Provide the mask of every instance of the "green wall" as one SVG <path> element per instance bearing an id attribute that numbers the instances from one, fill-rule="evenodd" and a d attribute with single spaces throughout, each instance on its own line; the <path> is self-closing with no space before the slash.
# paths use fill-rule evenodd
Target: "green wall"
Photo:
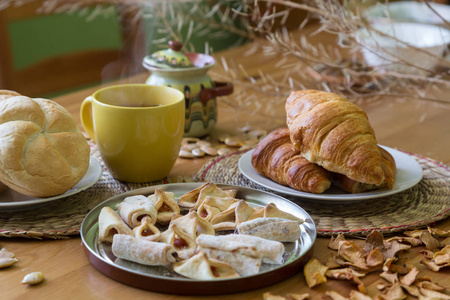
<path id="1" fill-rule="evenodd" d="M 121 45 L 121 40 L 119 26 L 117 20 L 117 11 L 114 10 L 105 15 L 88 20 L 85 15 L 73 13 L 74 14 L 65 13 L 53 15 L 44 15 L 29 19 L 13 22 L 8 25 L 10 33 L 14 67 L 19 70 L 27 66 L 46 58 L 80 50 L 85 50 L 98 48 L 115 49 L 119 49 Z"/>

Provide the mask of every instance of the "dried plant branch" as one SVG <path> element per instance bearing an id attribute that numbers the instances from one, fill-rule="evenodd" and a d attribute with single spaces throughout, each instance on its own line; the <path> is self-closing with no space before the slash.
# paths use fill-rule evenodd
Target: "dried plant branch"
<path id="1" fill-rule="evenodd" d="M 274 74 L 268 74 L 263 71 L 249 71 L 241 64 L 231 60 L 220 59 L 222 71 L 214 74 L 217 79 L 232 82 L 236 88 L 233 97 L 223 97 L 230 108 L 243 109 L 255 114 L 278 117 L 279 106 L 292 89 L 312 88 L 321 89 L 344 95 L 356 101 L 392 96 L 417 99 L 449 106 L 450 100 L 440 98 L 432 91 L 449 85 L 450 62 L 441 57 L 374 28 L 371 22 L 365 15 L 366 8 L 376 2 L 380 2 L 389 5 L 388 1 L 363 0 L 304 0 L 300 2 L 283 0 L 221 0 L 217 1 L 201 0 L 85 0 L 84 3 L 95 4 L 102 8 L 106 4 L 123 4 L 139 7 L 144 18 L 159 18 L 154 30 L 159 34 L 155 42 L 164 43 L 171 39 L 176 39 L 184 42 L 187 50 L 194 51 L 192 40 L 195 36 L 202 36 L 211 39 L 229 33 L 248 40 L 254 40 L 262 37 L 266 42 L 255 43 L 242 56 L 260 55 L 262 60 L 276 57 L 276 69 L 281 71 Z M 439 68 L 428 69 L 407 61 L 394 53 L 386 59 L 386 51 L 382 47 L 370 48 L 357 38 L 357 31 L 365 28 L 372 36 L 377 35 L 391 39 L 401 46 L 427 55 L 438 64 Z M 370 67 L 362 57 L 361 52 L 364 48 L 384 57 L 389 64 L 398 64 L 424 71 L 426 75 L 417 75 Z M 67 1 L 45 0 L 42 11 L 72 9 L 82 1 Z M 288 30 L 286 23 L 295 12 L 302 12 L 307 16 L 299 21 L 295 29 Z M 422 0 L 430 10 L 442 19 L 442 26 L 450 28 L 449 21 L 440 15 L 430 0 Z M 18 5 L 35 0 L 5 0 L 0 5 L 0 9 L 13 5 Z M 314 39 L 321 35 L 330 36 L 336 42 L 319 43 Z M 208 42 L 205 51 L 214 52 L 213 48 Z M 101 9 L 91 12 L 99 16 Z M 315 23 L 315 29 L 311 30 L 311 23 Z"/>
<path id="2" fill-rule="evenodd" d="M 439 17 L 442 22 L 446 25 L 448 26 L 446 27 L 450 26 L 450 22 L 443 17 L 441 15 L 430 3 L 429 1 L 426 1 L 424 2 L 429 9 L 437 16 Z"/>
<path id="3" fill-rule="evenodd" d="M 354 8 L 350 10 L 338 1 L 326 1 L 316 0 L 304 5 L 288 1 L 272 1 L 261 0 L 252 2 L 254 6 L 262 3 L 279 4 L 289 9 L 301 9 L 313 14 L 321 20 L 316 32 L 306 32 L 299 36 L 298 31 L 304 30 L 302 25 L 297 32 L 287 32 L 284 28 L 274 31 L 271 23 L 266 26 L 259 24 L 256 29 L 260 31 L 268 29 L 264 34 L 270 45 L 258 50 L 266 55 L 276 55 L 284 59 L 288 57 L 294 58 L 300 65 L 290 61 L 276 64 L 288 74 L 278 82 L 274 79 L 268 80 L 268 74 L 265 79 L 261 74 L 257 80 L 253 80 L 251 84 L 238 79 L 236 75 L 232 79 L 235 84 L 242 85 L 262 93 L 270 90 L 277 95 L 286 95 L 289 90 L 303 88 L 318 88 L 343 94 L 352 99 L 363 99 L 386 96 L 391 96 L 422 100 L 445 105 L 450 104 L 450 100 L 437 97 L 427 92 L 437 85 L 444 87 L 449 85 L 448 74 L 449 62 L 442 57 L 433 54 L 373 28 L 363 15 L 363 10 L 358 5 L 362 1 L 344 1 L 347 5 L 351 2 Z M 359 55 L 359 51 L 366 46 L 355 38 L 357 30 L 361 28 L 366 28 L 372 33 L 391 38 L 403 46 L 421 53 L 425 53 L 434 59 L 442 67 L 438 69 L 426 69 L 406 61 L 400 57 L 393 55 L 391 59 L 392 63 L 401 64 L 419 69 L 427 72 L 427 76 L 374 69 L 367 65 Z M 338 47 L 332 49 L 320 44 L 310 42 L 312 36 L 323 32 L 331 34 L 339 38 Z M 310 70 L 307 75 L 294 71 L 295 67 Z M 317 81 L 309 84 L 307 80 L 311 73 L 315 74 Z M 270 16 L 264 15 L 259 21 L 273 20 Z M 270 101 L 266 100 L 268 110 L 272 109 Z M 384 49 L 377 49 L 382 56 Z M 318 65 L 322 69 L 314 70 Z M 277 17 L 272 10 L 272 16 Z M 258 11 L 250 8 L 249 11 Z"/>

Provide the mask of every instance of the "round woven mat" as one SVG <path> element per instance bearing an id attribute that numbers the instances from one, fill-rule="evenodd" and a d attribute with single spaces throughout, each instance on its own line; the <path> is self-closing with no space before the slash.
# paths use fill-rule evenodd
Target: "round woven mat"
<path id="1" fill-rule="evenodd" d="M 97 205 L 107 199 L 113 196 L 130 190 L 153 185 L 182 181 L 179 177 L 165 178 L 159 181 L 144 183 L 127 183 L 119 181 L 113 178 L 104 163 L 95 144 L 90 140 L 88 140 L 91 150 L 91 155 L 101 164 L 103 172 L 101 177 L 98 182 L 91 187 L 77 194 L 50 202 L 38 207 L 33 207 L 29 210 L 5 212 L 0 213 L 0 237 L 19 237 L 41 239 L 60 239 L 67 238 L 74 235 L 79 235 L 81 224 L 86 214 Z"/>
<path id="2" fill-rule="evenodd" d="M 423 179 L 415 186 L 403 192 L 386 197 L 347 203 L 343 202 L 335 203 L 314 202 L 314 200 L 297 198 L 279 194 L 297 204 L 308 212 L 314 220 L 318 230 L 318 235 L 327 236 L 342 233 L 346 235 L 365 235 L 374 230 L 378 230 L 385 234 L 423 227 L 427 225 L 446 218 L 450 215 L 450 168 L 434 160 L 407 153 L 417 160 L 423 169 Z M 207 181 L 244 186 L 267 191 L 267 189 L 249 180 L 239 171 L 238 162 L 244 151 L 212 159 L 193 177 L 197 181 Z"/>

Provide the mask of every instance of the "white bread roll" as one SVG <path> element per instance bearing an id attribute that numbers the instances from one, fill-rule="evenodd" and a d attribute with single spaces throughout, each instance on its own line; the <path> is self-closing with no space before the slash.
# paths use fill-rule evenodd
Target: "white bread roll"
<path id="1" fill-rule="evenodd" d="M 0 181 L 12 189 L 23 194 L 36 197 L 48 197 L 61 194 L 72 188 L 85 174 L 89 166 L 90 149 L 85 138 L 77 126 L 72 116 L 65 108 L 53 101 L 44 99 L 34 99 L 24 96 L 14 96 L 0 101 Z"/>
<path id="2" fill-rule="evenodd" d="M 11 97 L 18 96 L 20 96 L 20 94 L 14 91 L 8 90 L 0 90 L 0 101 L 7 99 Z"/>

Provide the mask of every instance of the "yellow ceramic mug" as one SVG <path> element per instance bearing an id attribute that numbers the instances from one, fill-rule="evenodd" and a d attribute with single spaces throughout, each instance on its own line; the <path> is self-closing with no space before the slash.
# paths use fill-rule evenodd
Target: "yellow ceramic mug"
<path id="1" fill-rule="evenodd" d="M 121 181 L 134 182 L 146 182 L 159 180 L 167 176 L 172 168 L 178 156 L 184 131 L 184 116 L 185 110 L 184 95 L 176 89 L 164 86 L 152 86 L 144 84 L 127 84 L 113 86 L 101 89 L 85 99 L 81 106 L 81 122 L 88 135 L 95 141 L 104 160 L 113 177 Z"/>

